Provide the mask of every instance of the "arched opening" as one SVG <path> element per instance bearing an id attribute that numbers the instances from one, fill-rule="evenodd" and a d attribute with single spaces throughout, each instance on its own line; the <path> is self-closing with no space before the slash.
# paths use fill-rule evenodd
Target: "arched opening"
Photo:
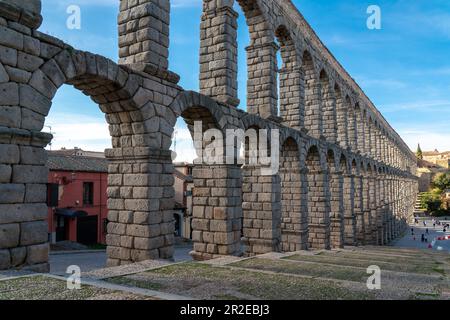
<path id="1" fill-rule="evenodd" d="M 75 248 L 102 247 L 106 245 L 108 214 L 107 204 L 108 168 L 109 161 L 105 157 L 105 149 L 112 149 L 112 140 L 105 117 L 96 103 L 71 85 L 62 85 L 56 93 L 52 100 L 52 106 L 45 120 L 43 130 L 53 134 L 53 138 L 46 149 L 46 165 L 49 171 L 47 183 L 48 205 L 47 215 L 48 229 L 48 240 L 50 244 L 50 251 L 54 251 Z M 95 266 L 99 268 L 106 267 L 106 257 L 104 253 L 100 252 L 92 256 L 95 261 Z M 55 256 L 50 261 L 50 272 L 58 272 L 62 261 Z M 32 189 L 37 190 L 41 188 L 45 190 L 45 186 L 34 185 Z"/>
<path id="2" fill-rule="evenodd" d="M 323 134 L 328 141 L 332 143 L 336 143 L 338 134 L 337 133 L 337 122 L 336 99 L 335 94 L 333 90 L 328 76 L 324 69 L 320 74 L 321 93 L 321 97 L 323 113 Z"/>
<path id="3" fill-rule="evenodd" d="M 330 221 L 331 225 L 330 229 L 331 240 L 330 238 L 332 248 L 342 248 L 344 245 L 344 187 L 343 189 L 344 179 L 340 166 L 340 162 L 336 162 L 335 154 L 333 150 L 328 150 L 327 156 L 327 160 L 329 172 L 330 206 L 331 207 L 330 214 Z"/>
<path id="4" fill-rule="evenodd" d="M 193 186 L 192 191 L 192 214 L 191 227 L 193 246 L 192 257 L 197 260 L 205 260 L 224 255 L 241 255 L 242 209 L 241 178 L 241 168 L 235 164 L 225 165 L 225 145 L 223 141 L 225 136 L 219 122 L 222 116 L 218 111 L 221 107 L 211 99 L 192 92 L 182 92 L 171 106 L 178 118 L 186 122 L 188 130 L 193 138 L 196 155 L 192 169 Z M 175 127 L 175 120 L 169 124 Z M 185 225 L 189 222 L 183 221 Z"/>
<path id="5" fill-rule="evenodd" d="M 246 48 L 247 54 L 247 70 L 248 74 L 247 85 L 247 111 L 252 114 L 257 114 L 264 118 L 276 118 L 278 114 L 277 71 L 277 52 L 279 49 L 274 39 L 275 37 L 270 25 L 266 19 L 265 14 L 259 6 L 256 0 L 247 1 L 241 0 L 237 0 L 242 9 L 246 18 L 246 22 L 250 33 L 250 45 Z"/>
<path id="6" fill-rule="evenodd" d="M 279 106 L 280 116 L 284 124 L 295 129 L 299 129 L 303 127 L 304 114 L 304 110 L 300 104 L 301 98 L 301 71 L 298 62 L 297 52 L 293 41 L 288 30 L 285 26 L 280 26 L 275 33 L 280 48 L 278 61 L 279 69 Z"/>
<path id="7" fill-rule="evenodd" d="M 171 253 L 164 250 L 164 242 L 151 254 L 146 255 L 135 248 L 121 243 L 125 225 L 118 220 L 132 217 L 134 211 L 144 211 L 149 201 L 142 198 L 132 198 L 124 200 L 123 192 L 129 191 L 135 184 L 131 182 L 126 183 L 124 178 L 126 165 L 131 165 L 132 153 L 126 161 L 123 156 L 124 150 L 131 151 L 135 147 L 143 147 L 145 143 L 143 117 L 134 98 L 141 82 L 139 77 L 130 74 L 110 60 L 93 54 L 69 49 L 54 47 L 53 58 L 42 61 L 41 66 L 33 71 L 28 84 L 21 84 L 21 97 L 20 106 L 22 113 L 20 126 L 23 132 L 29 132 L 29 146 L 22 145 L 21 163 L 16 166 L 17 174 L 11 182 L 22 185 L 28 194 L 18 208 L 20 212 L 35 212 L 32 217 L 27 218 L 27 227 L 22 230 L 24 242 L 18 244 L 20 251 L 27 250 L 29 257 L 25 255 L 14 263 L 14 268 L 27 264 L 40 271 L 46 271 L 48 259 L 48 238 L 49 226 L 53 238 L 57 237 L 57 228 L 67 227 L 63 221 L 53 229 L 53 218 L 47 223 L 48 215 L 54 214 L 66 218 L 77 219 L 76 225 L 67 232 L 74 233 L 76 238 L 85 237 L 83 241 L 87 243 L 104 241 L 107 228 L 106 242 L 108 246 L 108 265 L 115 265 L 141 260 L 151 256 L 156 258 L 165 257 Z M 110 161 L 92 160 L 96 165 L 89 166 L 74 158 L 84 155 L 78 148 L 63 161 L 63 166 L 54 168 L 59 172 L 50 176 L 54 179 L 52 191 L 57 194 L 63 187 L 74 187 L 76 191 L 71 199 L 64 203 L 58 203 L 62 198 L 54 194 L 50 199 L 55 201 L 49 206 L 51 211 L 47 212 L 47 184 L 49 179 L 47 158 L 44 148 L 51 138 L 48 134 L 40 132 L 44 127 L 46 117 L 57 92 L 65 84 L 71 85 L 91 98 L 105 115 L 109 130 L 111 148 L 106 150 L 106 156 Z M 93 236 L 79 233 L 80 229 L 93 230 Z M 106 213 L 103 207 L 107 197 L 108 225 L 106 226 Z M 85 177 L 85 167 L 89 167 L 90 177 Z M 100 177 L 93 177 L 92 172 L 101 173 Z M 82 135 L 83 128 L 79 128 L 78 136 Z M 139 236 L 135 233 L 126 235 L 130 237 Z M 86 158 L 94 156 L 90 153 Z M 15 219 L 20 218 L 19 213 Z M 146 225 L 142 227 L 148 230 Z"/>
<path id="8" fill-rule="evenodd" d="M 309 248 L 318 249 L 330 249 L 330 226 L 329 203 L 326 179 L 322 166 L 319 150 L 315 145 L 309 148 L 306 158 L 306 164 L 308 171 L 308 206 Z"/>
<path id="9" fill-rule="evenodd" d="M 307 233 L 307 227 L 308 223 L 307 219 L 306 210 L 303 210 L 301 183 L 300 152 L 297 142 L 293 138 L 288 138 L 284 143 L 281 150 L 280 165 L 280 170 L 279 172 L 281 183 L 281 247 L 284 252 L 290 252 L 294 251 L 305 250 L 308 244 Z"/>
<path id="10" fill-rule="evenodd" d="M 304 98 L 305 112 L 305 127 L 309 132 L 310 135 L 316 138 L 320 138 L 322 134 L 322 110 L 320 96 L 320 88 L 316 73 L 314 63 L 311 54 L 306 50 L 303 55 L 302 64 L 302 70 L 304 77 L 303 81 L 305 90 Z"/>

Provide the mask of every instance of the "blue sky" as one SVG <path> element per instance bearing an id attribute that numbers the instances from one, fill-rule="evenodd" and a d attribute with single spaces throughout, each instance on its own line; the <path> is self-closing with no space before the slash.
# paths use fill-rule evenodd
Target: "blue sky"
<path id="1" fill-rule="evenodd" d="M 419 141 L 424 149 L 450 150 L 450 61 L 450 2 L 446 0 L 377 0 L 373 1 L 355 0 L 294 0 L 294 2 L 325 44 L 361 87 L 411 148 L 415 149 Z M 101 54 L 117 61 L 117 33 L 116 22 L 119 0 L 43 0 L 43 10 L 44 22 L 40 30 L 60 38 L 77 48 Z M 110 146 L 108 131 L 102 114 L 92 101 L 69 86 L 65 86 L 58 92 L 46 124 L 51 126 L 55 136 L 53 148 L 78 146 L 86 149 L 101 150 Z M 181 85 L 186 89 L 198 90 L 198 70 L 199 26 L 201 11 L 201 0 L 173 0 L 172 4 L 171 27 L 170 69 L 181 75 Z M 245 108 L 245 89 L 246 69 L 245 48 L 249 41 L 245 19 L 241 13 L 239 20 L 239 69 L 241 108 Z M 370 30 L 366 27 L 367 7 L 372 4 L 379 5 L 382 15 L 382 30 Z M 67 8 L 71 3 L 81 7 L 81 30 L 70 30 L 66 28 Z M 187 155 L 186 161 L 191 157 L 189 135 L 180 121 L 177 135 L 178 139 L 177 152 Z"/>

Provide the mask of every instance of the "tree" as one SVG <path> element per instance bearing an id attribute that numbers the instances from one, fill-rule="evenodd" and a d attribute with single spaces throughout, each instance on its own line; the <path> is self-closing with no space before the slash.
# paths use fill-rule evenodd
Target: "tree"
<path id="1" fill-rule="evenodd" d="M 441 173 L 435 176 L 435 177 L 433 180 L 433 185 L 434 187 L 439 189 L 442 192 L 450 188 L 450 172 L 445 172 L 447 173 Z"/>
<path id="2" fill-rule="evenodd" d="M 418 144 L 418 146 L 417 150 L 416 155 L 418 159 L 423 160 L 423 153 L 421 149 L 420 144 Z"/>
<path id="3" fill-rule="evenodd" d="M 429 192 L 422 194 L 420 199 L 421 207 L 426 210 L 430 214 L 439 210 L 442 204 L 441 198 L 439 193 Z"/>

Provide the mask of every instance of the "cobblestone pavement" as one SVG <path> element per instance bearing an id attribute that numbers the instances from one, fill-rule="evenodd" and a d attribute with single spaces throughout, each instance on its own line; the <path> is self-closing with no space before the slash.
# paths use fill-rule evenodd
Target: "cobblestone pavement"
<path id="1" fill-rule="evenodd" d="M 440 237 L 446 235 L 450 235 L 450 232 L 443 233 L 443 226 L 437 226 L 434 228 L 431 220 L 421 220 L 420 219 L 419 224 L 415 225 L 415 224 L 411 225 L 407 232 L 404 236 L 393 243 L 393 246 L 397 247 L 412 248 L 425 249 L 429 250 L 428 246 L 435 238 Z M 421 242 L 421 234 L 425 234 L 429 241 L 425 243 Z M 446 248 L 450 253 L 450 240 L 449 244 Z M 426 221 L 427 225 L 426 228 L 423 224 L 423 221 Z M 411 229 L 415 230 L 413 235 Z M 426 229 L 428 229 L 428 234 L 426 233 Z M 449 221 L 445 222 L 449 224 Z"/>
<path id="2" fill-rule="evenodd" d="M 78 265 L 83 273 L 87 273 L 98 269 L 102 269 L 106 267 L 107 256 L 105 251 L 96 251 L 98 252 L 89 251 L 87 252 L 69 252 L 53 254 L 50 255 L 50 274 L 65 276 L 67 268 L 72 265 Z M 187 244 L 175 245 L 174 262 L 191 261 L 192 259 L 189 253 L 192 249 L 192 246 Z"/>

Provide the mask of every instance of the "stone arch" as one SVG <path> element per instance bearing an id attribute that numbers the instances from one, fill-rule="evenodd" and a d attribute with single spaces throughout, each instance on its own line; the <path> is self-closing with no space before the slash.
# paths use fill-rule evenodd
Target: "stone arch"
<path id="1" fill-rule="evenodd" d="M 154 159 L 148 134 L 151 130 L 151 105 L 147 104 L 151 97 L 151 91 L 143 87 L 143 78 L 116 64 L 107 58 L 65 47 L 48 59 L 37 69 L 33 71 L 28 84 L 21 85 L 20 91 L 22 108 L 27 120 L 21 123 L 22 129 L 41 131 L 53 98 L 60 87 L 65 84 L 71 85 L 91 98 L 105 114 L 112 140 L 112 149 L 106 150 L 105 155 L 109 159 L 108 194 L 108 202 L 107 251 L 108 259 L 107 264 L 111 266 L 154 258 L 170 258 L 173 253 L 172 215 L 168 220 L 155 222 L 158 216 L 164 216 L 172 202 L 171 195 L 162 191 L 158 200 L 152 198 L 147 191 L 152 170 L 142 165 L 139 170 L 129 170 L 134 165 L 147 164 Z M 35 171 L 42 171 L 46 170 L 42 163 L 28 163 L 29 169 Z M 143 216 L 152 217 L 153 224 L 146 220 L 138 220 Z M 30 185 L 42 182 L 30 176 Z M 171 157 L 168 153 L 160 152 L 160 157 Z M 45 193 L 45 189 L 41 187 L 40 192 Z M 39 153 L 38 147 L 32 152 Z"/>
<path id="2" fill-rule="evenodd" d="M 295 44 L 286 26 L 280 25 L 276 30 L 275 34 L 279 44 L 283 66 L 278 70 L 279 74 L 279 96 L 280 116 L 284 124 L 292 128 L 299 129 L 304 126 L 304 110 L 300 104 L 302 91 L 301 85 L 302 73 L 298 62 L 299 61 Z"/>
<path id="3" fill-rule="evenodd" d="M 302 61 L 302 72 L 304 76 L 304 83 L 303 87 L 305 88 L 304 100 L 305 110 L 305 127 L 309 132 L 309 134 L 315 138 L 321 138 L 323 125 L 322 122 L 322 110 L 320 98 L 320 83 L 316 71 L 312 55 L 308 51 L 304 51 Z"/>
<path id="4" fill-rule="evenodd" d="M 225 143 L 223 142 L 218 151 L 221 156 L 218 162 L 200 158 L 194 160 L 193 176 L 194 180 L 193 201 L 192 235 L 194 244 L 193 257 L 198 260 L 210 259 L 222 255 L 241 255 L 242 216 L 242 182 L 241 169 L 235 160 L 232 164 L 225 164 Z M 225 129 L 238 129 L 231 116 L 227 115 L 221 110 L 225 107 L 206 96 L 193 92 L 188 91 L 179 94 L 168 109 L 177 117 L 182 117 L 186 123 L 194 139 L 194 145 L 199 156 L 210 144 L 215 143 L 216 139 L 225 139 Z M 203 140 L 205 130 L 214 129 L 220 137 L 215 137 L 210 141 Z M 175 127 L 176 119 L 171 118 L 169 124 Z M 238 153 L 234 153 L 233 160 L 237 159 Z M 197 128 L 196 124 L 201 124 L 201 128 Z M 172 164 L 166 163 L 167 168 Z M 239 151 L 239 146 L 235 147 Z"/>
<path id="5" fill-rule="evenodd" d="M 308 224 L 306 212 L 303 207 L 302 198 L 300 158 L 300 153 L 298 144 L 294 139 L 289 137 L 283 143 L 281 149 L 280 165 L 281 195 L 281 247 L 284 252 L 303 250 L 307 248 L 308 241 L 307 236 L 307 226 Z"/>
<path id="6" fill-rule="evenodd" d="M 29 118 L 35 118 L 31 121 L 22 123 L 22 128 L 30 130 L 42 130 L 45 118 L 51 108 L 51 101 L 60 87 L 65 84 L 71 85 L 92 99 L 106 115 L 106 119 L 110 126 L 110 131 L 113 137 L 122 133 L 120 127 L 113 126 L 118 124 L 136 122 L 145 120 L 139 109 L 143 106 L 136 102 L 145 102 L 140 100 L 142 94 L 134 96 L 142 84 L 142 77 L 130 74 L 126 69 L 119 66 L 109 59 L 86 52 L 64 49 L 43 64 L 32 73 L 29 83 L 20 87 L 23 105 L 30 113 Z M 123 134 L 133 132 L 132 128 L 125 128 Z"/>
<path id="7" fill-rule="evenodd" d="M 308 150 L 306 158 L 308 191 L 308 215 L 309 225 L 308 223 L 309 232 L 308 236 L 309 242 L 309 247 L 315 249 L 330 249 L 330 228 L 329 205 L 328 193 L 326 179 L 326 173 L 323 169 L 320 150 L 317 146 L 313 145 Z"/>
<path id="8" fill-rule="evenodd" d="M 336 143 L 338 139 L 337 124 L 336 96 L 332 84 L 328 75 L 326 71 L 323 68 L 320 73 L 320 78 L 321 90 L 320 88 L 323 113 L 322 117 L 323 129 L 323 134 L 327 140 L 331 143 Z"/>

